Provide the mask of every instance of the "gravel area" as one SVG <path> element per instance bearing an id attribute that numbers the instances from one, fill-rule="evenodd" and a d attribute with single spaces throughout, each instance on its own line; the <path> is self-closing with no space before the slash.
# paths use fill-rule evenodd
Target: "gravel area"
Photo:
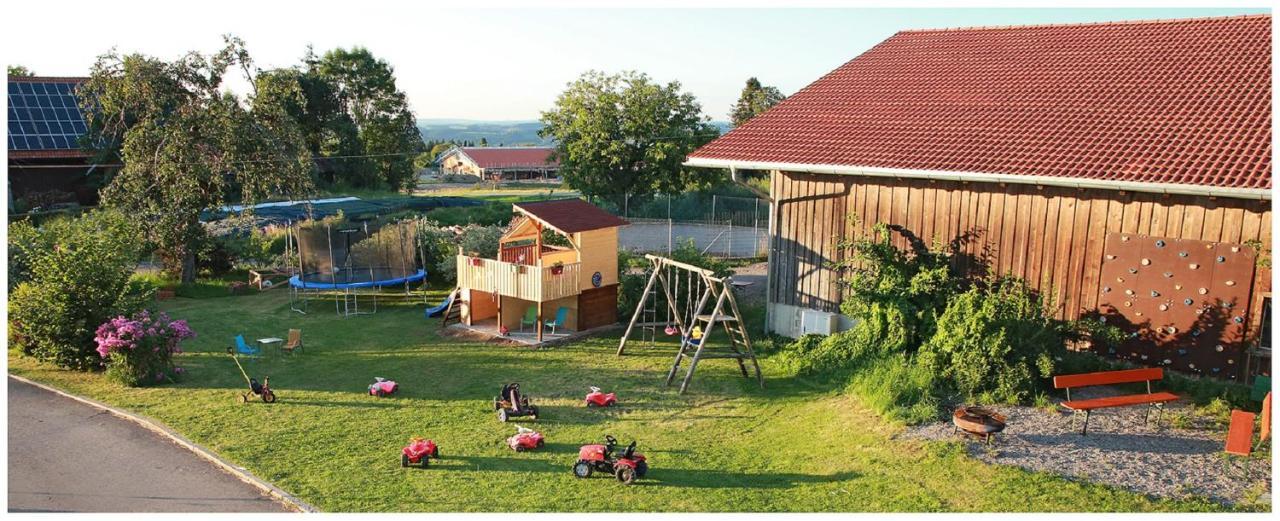
<path id="1" fill-rule="evenodd" d="M 735 285 L 734 295 L 738 298 L 740 304 L 763 304 L 765 300 L 768 264 L 761 262 L 739 267 L 733 270 L 732 280 L 737 283 L 748 283 L 750 284 Z"/>
<path id="2" fill-rule="evenodd" d="M 1263 492 L 1261 501 L 1270 502 L 1271 466 L 1269 459 L 1251 458 L 1247 464 L 1240 458 L 1227 458 L 1223 452 L 1225 430 L 1197 428 L 1179 429 L 1168 425 L 1169 415 L 1189 405 L 1174 403 L 1166 409 L 1161 427 L 1143 423 L 1144 407 L 1104 409 L 1091 414 L 1088 436 L 1080 436 L 1078 427 L 1072 428 L 1071 414 L 1064 411 L 1054 412 L 1032 407 L 998 406 L 992 408 L 1007 416 L 1008 428 L 989 446 L 972 438 L 966 445 L 971 455 L 985 462 L 1008 465 L 1111 485 L 1158 497 L 1175 498 L 1194 496 L 1206 497 L 1221 503 L 1232 504 Z M 964 433 L 956 434 L 949 420 L 911 428 L 903 435 L 907 437 L 941 440 L 962 439 Z M 1082 398 L 1118 394 L 1090 389 L 1090 393 L 1080 393 Z"/>

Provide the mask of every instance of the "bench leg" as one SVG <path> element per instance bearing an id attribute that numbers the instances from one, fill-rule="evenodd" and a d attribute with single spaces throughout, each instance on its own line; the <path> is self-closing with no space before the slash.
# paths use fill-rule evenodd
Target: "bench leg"
<path id="1" fill-rule="evenodd" d="M 1087 435 L 1087 430 L 1091 411 L 1087 410 L 1084 413 L 1084 420 L 1083 427 L 1081 431 L 1081 435 L 1083 436 Z"/>
<path id="2" fill-rule="evenodd" d="M 1158 431 L 1161 427 L 1162 414 L 1164 409 L 1164 403 L 1156 403 L 1155 407 L 1157 411 L 1156 420 L 1156 428 Z"/>

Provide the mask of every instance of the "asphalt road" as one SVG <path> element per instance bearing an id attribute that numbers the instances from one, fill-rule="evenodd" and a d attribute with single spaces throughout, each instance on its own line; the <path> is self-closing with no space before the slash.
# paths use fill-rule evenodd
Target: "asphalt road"
<path id="1" fill-rule="evenodd" d="M 290 510 L 253 487 L 160 435 L 111 414 L 10 378 L 8 384 L 8 511 L 13 512 L 279 512 Z"/>

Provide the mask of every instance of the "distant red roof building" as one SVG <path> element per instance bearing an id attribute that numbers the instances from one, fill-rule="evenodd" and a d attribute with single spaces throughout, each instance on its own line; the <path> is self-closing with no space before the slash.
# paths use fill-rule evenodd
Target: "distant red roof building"
<path id="1" fill-rule="evenodd" d="M 1087 24 L 902 31 L 799 91 L 774 108 L 695 151 L 688 159 L 691 165 L 840 173 L 843 168 L 860 167 L 909 177 L 931 172 L 1005 175 L 1049 181 L 1088 180 L 1121 188 L 1120 184 L 1148 185 L 1149 191 L 1209 186 L 1209 194 L 1257 196 L 1271 187 L 1271 17 L 1259 16 Z"/>
<path id="2" fill-rule="evenodd" d="M 463 173 L 494 179 L 502 177 L 517 179 L 524 177 L 553 177 L 559 168 L 559 163 L 551 157 L 555 149 L 548 147 L 456 147 L 441 155 L 438 161 L 446 172 Z"/>

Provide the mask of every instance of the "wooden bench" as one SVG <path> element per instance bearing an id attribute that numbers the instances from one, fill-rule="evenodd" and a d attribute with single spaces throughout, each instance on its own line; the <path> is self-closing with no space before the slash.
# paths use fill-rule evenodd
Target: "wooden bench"
<path id="1" fill-rule="evenodd" d="M 1097 409 L 1138 405 L 1149 405 L 1144 418 L 1144 423 L 1149 420 L 1149 414 L 1152 408 L 1157 410 L 1157 427 L 1165 404 L 1177 400 L 1179 396 L 1166 392 L 1152 392 L 1151 381 L 1163 380 L 1163 368 L 1143 368 L 1135 369 L 1055 376 L 1053 380 L 1054 388 L 1066 390 L 1067 400 L 1060 404 L 1074 413 L 1073 424 L 1080 413 L 1084 413 L 1084 423 L 1081 434 L 1086 436 L 1090 412 Z M 1146 382 L 1147 392 L 1143 394 L 1122 395 L 1082 400 L 1071 400 L 1071 388 L 1132 383 Z"/>

